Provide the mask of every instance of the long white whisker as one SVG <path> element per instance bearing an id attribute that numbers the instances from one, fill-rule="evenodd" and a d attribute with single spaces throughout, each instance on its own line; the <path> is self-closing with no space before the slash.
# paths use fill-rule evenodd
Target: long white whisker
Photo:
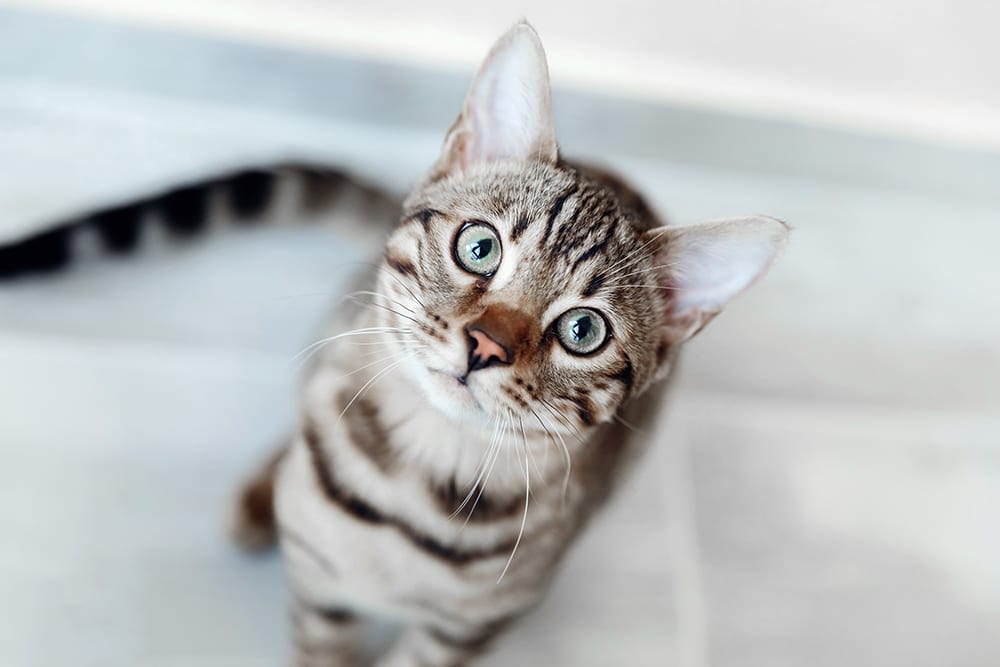
<path id="1" fill-rule="evenodd" d="M 377 373 L 364 384 L 354 395 L 337 418 L 336 424 L 339 425 L 341 419 L 364 391 L 374 384 L 377 380 L 409 359 L 413 354 L 402 357 Z"/>
<path id="2" fill-rule="evenodd" d="M 477 466 L 478 476 L 460 505 L 454 511 L 449 517 L 449 520 L 457 516 L 468 503 L 476 492 L 485 474 L 493 453 L 497 445 L 500 422 L 500 417 L 495 417 L 493 421 L 494 425 L 490 441 L 485 453 L 481 456 L 479 466 Z"/>
<path id="3" fill-rule="evenodd" d="M 661 264 L 648 267 L 615 276 L 618 278 L 626 278 L 633 275 L 637 275 L 654 271 L 664 268 L 672 268 L 680 265 L 680 262 L 671 262 L 669 263 Z"/>
<path id="4" fill-rule="evenodd" d="M 378 266 L 378 270 L 393 279 L 408 292 L 413 299 L 422 307 L 426 309 L 426 306 L 414 292 L 411 288 L 404 283 L 400 278 L 393 273 L 383 264 Z"/>
<path id="5" fill-rule="evenodd" d="M 527 442 L 527 437 L 524 426 L 522 417 L 518 416 L 518 420 L 522 442 L 524 446 L 526 457 L 529 457 L 539 479 L 544 477 L 544 476 L 539 468 L 536 460 Z"/>
<path id="6" fill-rule="evenodd" d="M 498 586 L 507 572 L 513 560 L 523 536 L 525 530 L 528 513 L 530 496 L 530 471 L 527 458 L 527 454 L 525 454 L 524 461 L 525 483 L 526 481 L 525 499 L 524 512 L 519 532 L 511 553 L 497 581 Z M 526 452 L 527 446 L 525 442 L 524 447 Z"/>
<path id="7" fill-rule="evenodd" d="M 364 307 L 373 308 L 379 308 L 400 317 L 410 321 L 419 326 L 424 326 L 420 321 L 413 317 L 400 312 L 384 304 L 378 303 L 365 303 L 352 296 L 348 296 L 345 300 L 350 300 L 355 303 Z"/>
<path id="8" fill-rule="evenodd" d="M 369 335 L 377 333 L 404 332 L 410 334 L 411 330 L 398 327 L 370 327 L 346 332 L 322 339 L 311 344 L 306 347 L 294 356 L 290 361 L 295 361 L 302 355 L 317 347 L 321 346 L 342 338 L 363 335 Z"/>
<path id="9" fill-rule="evenodd" d="M 347 296 L 369 296 L 382 298 L 393 304 L 401 307 L 411 313 L 415 313 L 415 311 L 399 301 L 387 295 L 380 292 L 368 290 L 358 290 Z"/>
<path id="10" fill-rule="evenodd" d="M 352 375 L 372 366 L 391 360 L 397 356 L 396 352 L 384 356 L 374 361 L 372 361 L 343 374 L 344 377 Z M 423 346 L 414 349 L 421 349 L 427 346 Z"/>
<path id="11" fill-rule="evenodd" d="M 565 471 L 562 492 L 562 501 L 564 504 L 566 498 L 571 477 L 572 463 L 571 455 L 569 449 L 561 435 L 557 430 L 553 431 L 544 423 L 540 415 L 533 409 L 531 410 L 536 419 L 548 435 L 551 440 L 555 443 L 555 439 L 553 435 L 558 439 L 564 453 L 565 459 Z"/>
<path id="12" fill-rule="evenodd" d="M 671 291 L 680 290 L 681 288 L 677 287 L 661 285 L 657 284 L 626 284 L 622 285 L 615 285 L 615 287 L 620 288 L 649 288 L 661 290 Z"/>
<path id="13" fill-rule="evenodd" d="M 586 442 L 577 428 L 563 415 L 558 412 L 549 402 L 541 398 L 539 400 L 549 413 L 553 415 L 557 422 L 563 424 L 571 436 L 575 437 L 580 443 Z"/>
<path id="14" fill-rule="evenodd" d="M 493 458 L 490 464 L 489 470 L 483 482 L 468 514 L 463 524 L 463 528 L 466 526 L 473 515 L 480 499 L 484 493 L 496 464 L 506 438 L 507 429 L 509 421 L 505 416 L 502 424 L 501 433 L 497 448 Z"/>
<path id="15" fill-rule="evenodd" d="M 643 430 L 626 420 L 616 413 L 613 418 L 631 431 L 638 434 L 642 434 Z"/>

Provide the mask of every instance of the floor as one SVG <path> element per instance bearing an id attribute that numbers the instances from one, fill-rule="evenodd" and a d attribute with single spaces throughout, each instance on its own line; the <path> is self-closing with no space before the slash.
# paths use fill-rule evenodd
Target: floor
<path id="1" fill-rule="evenodd" d="M 548 601 L 500 646 L 487 665 L 795 667 L 813 665 L 989 667 L 1000 663 L 1000 315 L 997 303 L 1000 194 L 985 186 L 998 161 L 984 156 L 702 115 L 665 109 L 681 126 L 732 138 L 729 150 L 664 133 L 677 151 L 657 157 L 627 132 L 620 151 L 603 151 L 589 113 L 569 114 L 561 142 L 609 160 L 641 185 L 678 222 L 760 210 L 790 221 L 795 229 L 789 250 L 774 273 L 715 322 L 688 350 L 677 390 L 654 435 L 658 445 L 574 552 Z M 240 556 L 223 539 L 223 513 L 233 484 L 288 426 L 295 375 L 291 357 L 314 337 L 319 319 L 359 252 L 349 239 L 313 229 L 274 228 L 224 233 L 123 261 L 86 263 L 63 275 L 0 286 L 0 530 L 0 665 L 216 667 L 280 665 L 286 653 L 285 593 L 279 559 Z M 6 16 L 35 23 L 34 42 L 84 34 L 92 67 L 71 71 L 44 60 L 18 61 L 18 50 L 40 46 L 0 39 L 0 201 L 0 235 L 48 216 L 139 192 L 158 181 L 284 151 L 307 151 L 348 162 L 399 187 L 434 155 L 439 131 L 416 124 L 360 122 L 353 107 L 311 110 L 267 87 L 259 109 L 203 94 L 167 68 L 151 80 L 140 65 L 166 46 L 123 28 Z M 296 64 L 260 49 L 250 61 L 235 45 L 194 43 L 217 56 L 213 65 L 252 78 L 252 70 Z M 112 76 L 92 65 L 132 39 L 132 71 Z M 387 76 L 374 90 L 388 96 L 401 84 Z M 654 110 L 639 109 L 630 119 L 651 118 Z"/>

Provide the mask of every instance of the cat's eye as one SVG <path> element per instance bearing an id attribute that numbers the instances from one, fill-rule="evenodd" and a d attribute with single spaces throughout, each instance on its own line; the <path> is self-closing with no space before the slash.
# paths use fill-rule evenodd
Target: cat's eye
<path id="1" fill-rule="evenodd" d="M 560 343 L 571 353 L 581 355 L 591 354 L 601 348 L 608 338 L 608 328 L 605 318 L 598 311 L 588 308 L 575 308 L 561 315 L 555 323 L 555 330 Z"/>
<path id="2" fill-rule="evenodd" d="M 459 232 L 456 239 L 454 250 L 454 256 L 457 263 L 467 271 L 484 276 L 489 276 L 496 272 L 501 260 L 501 244 L 498 234 L 491 225 L 481 222 L 472 222 L 464 225 Z"/>

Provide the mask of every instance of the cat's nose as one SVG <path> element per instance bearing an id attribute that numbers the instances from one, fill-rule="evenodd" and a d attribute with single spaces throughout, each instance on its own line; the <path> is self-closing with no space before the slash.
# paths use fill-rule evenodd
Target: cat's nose
<path id="1" fill-rule="evenodd" d="M 507 347 L 499 342 L 481 326 L 474 325 L 466 328 L 470 343 L 470 347 L 467 373 L 484 368 L 494 364 L 510 364 L 512 356 Z"/>

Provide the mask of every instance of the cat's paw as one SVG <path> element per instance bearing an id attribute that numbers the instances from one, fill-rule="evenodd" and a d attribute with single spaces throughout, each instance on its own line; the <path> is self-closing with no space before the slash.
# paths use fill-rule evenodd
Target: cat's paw
<path id="1" fill-rule="evenodd" d="M 278 535 L 274 505 L 274 495 L 275 475 L 285 449 L 278 451 L 261 469 L 239 488 L 230 511 L 229 524 L 229 533 L 235 545 L 248 552 L 258 552 L 270 549 L 276 545 Z"/>
<path id="2" fill-rule="evenodd" d="M 233 542 L 241 549 L 248 552 L 258 552 L 268 550 L 277 544 L 277 532 L 273 504 L 273 487 L 269 484 L 264 484 L 255 479 L 240 489 L 231 510 L 228 531 Z"/>

